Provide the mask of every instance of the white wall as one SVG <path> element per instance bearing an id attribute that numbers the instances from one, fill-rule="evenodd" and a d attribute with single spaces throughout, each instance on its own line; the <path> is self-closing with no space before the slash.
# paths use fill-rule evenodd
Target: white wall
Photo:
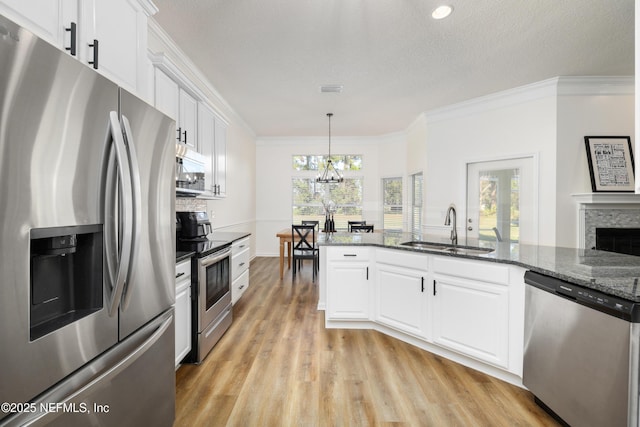
<path id="1" fill-rule="evenodd" d="M 425 135 L 426 156 L 425 169 L 425 201 L 424 228 L 427 233 L 444 233 L 443 223 L 447 207 L 452 202 L 456 204 L 461 218 L 466 208 L 466 162 L 535 154 L 538 160 L 538 244 L 578 247 L 577 228 L 577 208 L 570 194 L 591 191 L 584 144 L 584 135 L 633 135 L 633 80 L 628 78 L 586 78 L 564 77 L 552 79 L 469 101 L 426 113 L 426 129 L 419 132 Z M 410 144 L 409 157 L 415 157 L 420 148 Z M 465 235 L 464 222 L 459 221 L 459 235 Z"/>
<path id="2" fill-rule="evenodd" d="M 427 157 L 425 179 L 425 226 L 429 232 L 446 229 L 443 225 L 447 207 L 453 202 L 456 206 L 460 217 L 458 235 L 465 236 L 466 208 L 466 164 L 470 162 L 487 161 L 501 158 L 537 155 L 541 170 L 539 182 L 540 188 L 552 188 L 555 184 L 555 82 L 545 82 L 473 100 L 426 114 L 427 126 Z M 539 201 L 540 207 L 538 218 L 543 232 L 537 237 L 540 244 L 552 244 L 554 239 L 555 199 L 554 194 L 544 193 Z"/>
<path id="3" fill-rule="evenodd" d="M 573 87 L 569 94 L 563 94 L 561 89 L 558 98 L 557 156 L 556 204 L 558 214 L 556 220 L 556 246 L 579 246 L 577 205 L 570 195 L 576 193 L 588 193 L 592 191 L 590 182 L 584 136 L 631 136 L 634 140 L 634 83 L 632 78 L 574 78 L 570 80 Z"/>
<path id="4" fill-rule="evenodd" d="M 292 177 L 301 175 L 292 169 L 292 156 L 302 154 L 326 155 L 328 147 L 328 137 L 308 137 L 288 138 L 259 138 L 256 143 L 256 214 L 257 256 L 277 256 L 279 252 L 279 242 L 276 236 L 277 232 L 292 225 Z M 366 138 L 350 138 L 332 137 L 331 154 L 361 154 L 363 158 L 363 169 L 352 174 L 356 176 L 362 176 L 364 180 L 363 195 L 363 218 L 378 228 L 381 223 L 381 195 L 380 178 L 392 176 L 403 176 L 405 172 L 405 139 L 403 134 L 395 134 L 382 137 Z"/>

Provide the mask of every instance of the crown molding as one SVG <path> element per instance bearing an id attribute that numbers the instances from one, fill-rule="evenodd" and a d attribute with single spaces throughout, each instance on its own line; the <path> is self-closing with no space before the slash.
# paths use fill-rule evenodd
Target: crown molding
<path id="1" fill-rule="evenodd" d="M 143 10 L 149 17 L 155 15 L 159 10 L 159 8 L 150 0 L 138 0 L 138 2 L 142 8 Z"/>
<path id="2" fill-rule="evenodd" d="M 153 52 L 149 51 L 149 58 L 154 65 L 159 65 L 163 71 L 176 76 L 182 76 L 180 80 L 188 89 L 199 97 L 203 97 L 203 101 L 208 104 L 223 121 L 230 122 L 229 116 L 233 116 L 234 121 L 238 123 L 255 139 L 256 135 L 254 131 L 235 110 L 222 96 L 207 78 L 185 53 L 166 32 L 153 18 L 148 18 L 148 27 L 149 35 L 154 37 L 162 47 L 163 52 Z M 223 107 L 228 114 L 223 114 L 216 105 Z M 188 76 L 185 70 L 188 70 Z"/>
<path id="3" fill-rule="evenodd" d="M 634 95 L 635 91 L 634 77 L 624 76 L 560 76 L 538 82 L 502 91 L 426 112 L 424 114 L 428 123 L 462 117 L 489 110 L 503 108 L 548 97 L 569 96 L 601 96 Z"/>

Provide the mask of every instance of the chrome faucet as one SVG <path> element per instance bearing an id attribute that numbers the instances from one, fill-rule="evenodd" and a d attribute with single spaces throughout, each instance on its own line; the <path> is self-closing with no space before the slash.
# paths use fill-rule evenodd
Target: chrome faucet
<path id="1" fill-rule="evenodd" d="M 457 245 L 457 235 L 456 216 L 456 212 L 455 207 L 452 203 L 447 210 L 447 211 L 444 225 L 452 225 L 451 234 L 451 241 L 453 245 Z M 451 218 L 451 214 L 453 214 L 453 222 L 452 224 Z"/>

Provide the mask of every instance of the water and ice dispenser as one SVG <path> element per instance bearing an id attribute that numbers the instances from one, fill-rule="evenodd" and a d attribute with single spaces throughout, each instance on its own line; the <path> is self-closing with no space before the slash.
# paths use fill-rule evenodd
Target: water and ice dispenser
<path id="1" fill-rule="evenodd" d="M 30 339 L 33 341 L 103 308 L 103 226 L 99 224 L 35 229 L 31 229 L 31 250 L 30 265 L 31 273 L 30 296 Z"/>

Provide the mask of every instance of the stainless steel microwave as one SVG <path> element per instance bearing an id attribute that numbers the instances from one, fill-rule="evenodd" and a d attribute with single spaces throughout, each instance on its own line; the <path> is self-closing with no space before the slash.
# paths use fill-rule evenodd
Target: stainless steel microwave
<path id="1" fill-rule="evenodd" d="M 194 197 L 204 193 L 205 189 L 205 156 L 190 149 L 185 144 L 176 144 L 176 168 L 175 172 L 176 182 L 176 191 L 177 195 Z"/>

